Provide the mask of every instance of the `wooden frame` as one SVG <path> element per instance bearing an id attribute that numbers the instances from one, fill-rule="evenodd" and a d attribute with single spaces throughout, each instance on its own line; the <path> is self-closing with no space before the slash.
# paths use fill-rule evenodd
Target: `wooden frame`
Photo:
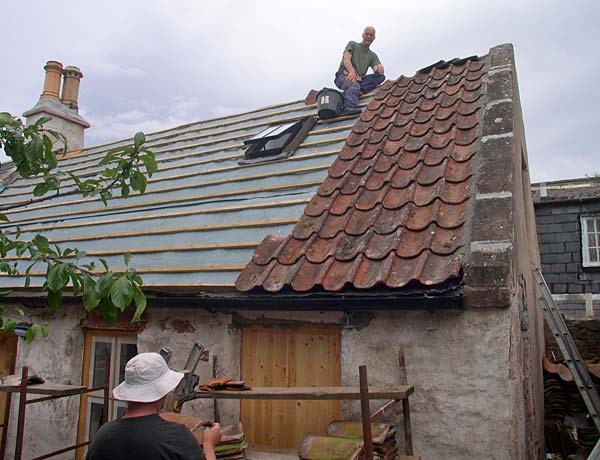
<path id="1" fill-rule="evenodd" d="M 102 400 L 108 402 L 108 420 L 114 419 L 116 413 L 117 407 L 123 404 L 116 403 L 112 395 L 112 390 L 117 383 L 120 358 L 117 347 L 121 343 L 126 343 L 137 344 L 137 333 L 109 330 L 97 330 L 87 329 L 85 335 L 84 356 L 82 368 L 82 386 L 89 387 L 93 381 L 93 366 L 94 358 L 92 354 L 95 344 L 104 341 L 111 344 L 110 369 L 108 377 L 109 391 L 108 398 Z M 101 397 L 98 391 L 81 395 L 77 433 L 77 444 L 87 441 L 90 423 L 90 414 L 91 404 L 98 401 Z M 77 450 L 77 459 L 83 459 L 85 452 L 83 448 Z"/>

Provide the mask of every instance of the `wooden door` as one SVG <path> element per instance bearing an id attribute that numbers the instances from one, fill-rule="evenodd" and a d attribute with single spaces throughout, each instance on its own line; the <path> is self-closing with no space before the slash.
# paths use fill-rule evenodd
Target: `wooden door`
<path id="1" fill-rule="evenodd" d="M 242 340 L 241 377 L 251 386 L 341 386 L 341 331 L 339 327 L 333 326 L 264 327 L 258 326 L 250 326 L 243 329 Z M 261 401 L 243 400 L 241 404 L 241 418 L 247 439 L 251 446 L 275 448 L 298 448 L 308 434 L 324 434 L 327 424 L 332 420 L 341 418 L 341 401 Z"/>

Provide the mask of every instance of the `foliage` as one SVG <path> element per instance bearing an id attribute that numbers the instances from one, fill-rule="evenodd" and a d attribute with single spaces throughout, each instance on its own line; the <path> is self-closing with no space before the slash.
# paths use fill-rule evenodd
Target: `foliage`
<path id="1" fill-rule="evenodd" d="M 135 304 L 134 321 L 138 320 L 146 307 L 146 297 L 142 290 L 143 280 L 130 265 L 131 253 L 124 253 L 125 271 L 112 271 L 105 260 L 87 261 L 85 252 L 74 248 L 61 248 L 42 234 L 37 234 L 30 239 L 21 239 L 22 233 L 18 226 L 10 226 L 6 211 L 59 196 L 78 194 L 97 197 L 105 204 L 116 193 L 125 198 L 133 192 L 144 193 L 147 185 L 147 176 L 151 177 L 158 169 L 154 154 L 144 146 L 145 136 L 140 132 L 135 134 L 132 145 L 121 146 L 108 151 L 98 164 L 102 172 L 91 177 L 84 177 L 57 169 L 58 159 L 66 150 L 66 140 L 62 134 L 43 127 L 50 117 L 43 117 L 28 126 L 8 113 L 0 112 L 0 146 L 13 161 L 18 174 L 24 178 L 36 176 L 40 180 L 33 189 L 33 198 L 22 202 L 5 205 L 0 204 L 0 238 L 0 272 L 12 276 L 23 276 L 25 289 L 29 287 L 34 267 L 41 265 L 46 267 L 43 290 L 47 292 L 47 303 L 54 312 L 61 308 L 63 293 L 70 288 L 74 296 L 81 296 L 84 309 L 88 312 L 100 307 L 104 321 L 114 323 L 119 312 Z M 17 308 L 17 318 L 7 317 L 4 307 L 0 306 L 0 325 L 6 333 L 13 333 L 19 321 L 23 321 L 24 312 Z M 37 335 L 47 336 L 47 324 L 29 324 L 25 337 L 29 344 Z M 55 152 L 55 145 L 58 141 L 65 146 L 61 152 Z M 20 269 L 19 261 L 28 261 L 25 270 Z M 0 296 L 7 296 L 11 292 L 3 291 Z"/>

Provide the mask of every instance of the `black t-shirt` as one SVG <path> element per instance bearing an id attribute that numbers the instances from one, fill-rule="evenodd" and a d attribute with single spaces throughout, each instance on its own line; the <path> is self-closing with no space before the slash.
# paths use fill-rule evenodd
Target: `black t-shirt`
<path id="1" fill-rule="evenodd" d="M 185 426 L 163 420 L 156 414 L 148 416 L 118 419 L 103 425 L 97 433 L 86 455 L 86 460 L 205 460 L 205 456 L 199 444 L 190 431 Z"/>

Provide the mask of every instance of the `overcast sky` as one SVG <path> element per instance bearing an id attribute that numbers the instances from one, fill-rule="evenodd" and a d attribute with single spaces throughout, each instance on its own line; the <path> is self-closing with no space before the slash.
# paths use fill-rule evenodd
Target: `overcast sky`
<path id="1" fill-rule="evenodd" d="M 127 137 L 139 130 L 150 132 L 211 117 L 230 114 L 272 104 L 304 98 L 309 89 L 332 85 L 332 79 L 347 40 L 359 41 L 364 25 L 375 25 L 378 35 L 372 47 L 384 64 L 387 78 L 413 75 L 416 70 L 441 59 L 486 54 L 491 47 L 504 43 L 514 44 L 532 178 L 532 182 L 580 177 L 600 171 L 597 142 L 600 125 L 600 1 L 431 1 L 383 0 L 359 1 L 209 0 L 104 0 L 100 2 L 67 0 L 35 1 L 3 2 L 0 25 L 3 34 L 0 109 L 19 115 L 37 102 L 44 80 L 43 66 L 48 59 L 80 67 L 84 75 L 79 96 L 80 112 L 93 126 L 86 131 L 86 147 Z"/>

